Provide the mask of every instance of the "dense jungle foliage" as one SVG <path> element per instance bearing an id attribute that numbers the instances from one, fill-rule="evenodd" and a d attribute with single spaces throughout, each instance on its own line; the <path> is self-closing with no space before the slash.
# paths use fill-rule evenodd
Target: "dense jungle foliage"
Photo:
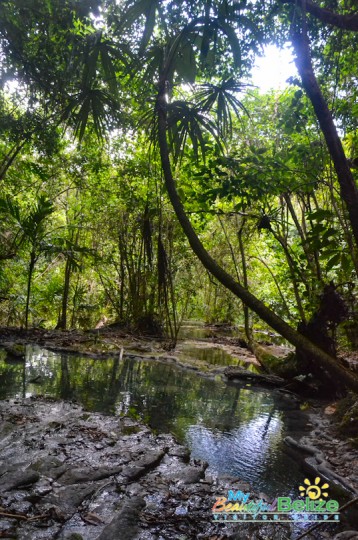
<path id="1" fill-rule="evenodd" d="M 0 14 L 0 182 L 0 324 L 84 329 L 116 320 L 157 334 L 163 329 L 174 340 L 183 317 L 243 324 L 249 341 L 253 327 L 267 324 L 353 389 L 358 389 L 357 379 L 334 361 L 336 329 L 344 342 L 357 346 L 358 194 L 356 183 L 358 160 L 358 9 L 355 0 L 214 0 L 177 2 L 169 0 L 2 0 Z M 249 83 L 253 62 L 267 44 L 291 45 L 299 74 L 285 90 L 262 93 Z"/>

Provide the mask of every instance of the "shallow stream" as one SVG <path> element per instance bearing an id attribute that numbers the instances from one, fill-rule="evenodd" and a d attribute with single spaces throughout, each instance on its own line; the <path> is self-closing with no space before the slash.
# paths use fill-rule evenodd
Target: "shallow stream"
<path id="1" fill-rule="evenodd" d="M 0 357 L 0 399 L 36 395 L 42 395 L 80 402 L 86 409 L 111 414 L 129 414 L 142 419 L 158 432 L 171 432 L 182 442 L 189 446 L 193 457 L 207 461 L 212 471 L 236 476 L 250 483 L 255 489 L 271 496 L 295 494 L 304 477 L 297 463 L 287 452 L 283 439 L 287 434 L 298 438 L 305 428 L 306 416 L 295 408 L 291 400 L 274 391 L 246 386 L 229 386 L 218 377 L 214 379 L 160 361 L 119 358 L 99 359 L 54 353 L 38 347 L 28 346 L 26 350 L 26 361 L 11 363 Z"/>

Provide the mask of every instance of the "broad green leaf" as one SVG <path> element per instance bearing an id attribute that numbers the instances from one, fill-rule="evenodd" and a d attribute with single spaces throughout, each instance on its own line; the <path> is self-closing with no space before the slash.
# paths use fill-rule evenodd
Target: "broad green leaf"
<path id="1" fill-rule="evenodd" d="M 218 26 L 223 32 L 226 35 L 230 45 L 233 56 L 235 67 L 238 68 L 241 66 L 242 59 L 241 58 L 241 45 L 236 33 L 235 29 L 228 23 L 220 19 L 218 21 Z"/>
<path id="2" fill-rule="evenodd" d="M 328 271 L 332 270 L 332 268 L 340 264 L 341 260 L 341 252 L 340 252 L 338 253 L 337 253 L 327 262 L 326 267 L 326 271 Z"/>
<path id="3" fill-rule="evenodd" d="M 191 84 L 195 83 L 196 73 L 196 65 L 195 56 L 192 45 L 188 42 L 179 52 L 177 60 L 175 64 L 175 69 L 181 79 Z"/>
<path id="4" fill-rule="evenodd" d="M 319 209 L 315 211 L 308 213 L 308 218 L 314 220 L 321 220 L 333 217 L 333 215 L 332 211 L 325 209 Z"/>

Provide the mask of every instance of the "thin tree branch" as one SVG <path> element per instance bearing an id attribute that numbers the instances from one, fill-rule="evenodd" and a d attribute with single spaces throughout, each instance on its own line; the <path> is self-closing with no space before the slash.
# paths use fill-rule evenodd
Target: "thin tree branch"
<path id="1" fill-rule="evenodd" d="M 317 5 L 310 0 L 306 0 L 305 3 L 307 12 L 314 16 L 323 22 L 336 27 L 349 31 L 358 31 L 358 13 L 353 13 L 345 15 L 334 12 L 328 9 L 322 8 Z M 298 5 L 302 8 L 305 0 L 281 0 L 282 3 L 286 3 Z"/>

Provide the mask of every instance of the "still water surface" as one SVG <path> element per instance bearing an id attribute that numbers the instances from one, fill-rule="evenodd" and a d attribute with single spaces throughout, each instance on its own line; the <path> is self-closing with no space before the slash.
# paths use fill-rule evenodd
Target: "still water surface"
<path id="1" fill-rule="evenodd" d="M 0 353 L 0 399 L 34 395 L 45 395 L 70 400 L 76 400 L 89 410 L 110 414 L 129 414 L 142 419 L 158 432 L 171 432 L 182 442 L 189 446 L 193 457 L 206 460 L 213 471 L 236 476 L 251 483 L 256 490 L 264 492 L 271 496 L 297 493 L 298 485 L 302 483 L 303 474 L 295 460 L 288 453 L 282 439 L 287 435 L 298 436 L 304 429 L 306 417 L 292 407 L 292 403 L 273 391 L 255 388 L 225 385 L 221 379 L 213 380 L 171 365 L 151 360 L 119 359 L 110 358 L 105 360 L 57 354 L 38 347 L 27 346 L 26 363 L 8 363 Z"/>

